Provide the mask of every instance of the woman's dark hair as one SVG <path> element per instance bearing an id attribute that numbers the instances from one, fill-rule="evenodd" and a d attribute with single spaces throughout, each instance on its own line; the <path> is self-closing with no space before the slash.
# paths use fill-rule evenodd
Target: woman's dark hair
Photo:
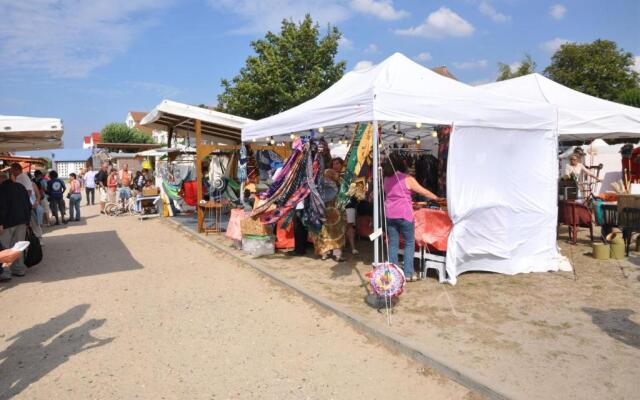
<path id="1" fill-rule="evenodd" d="M 383 177 L 388 177 L 393 176 L 396 172 L 407 173 L 407 166 L 404 160 L 401 156 L 396 153 L 392 153 L 384 162 L 382 166 L 383 172 Z"/>
<path id="2" fill-rule="evenodd" d="M 58 173 L 54 170 L 50 170 L 48 174 L 50 179 L 57 179 L 58 177 Z"/>
<path id="3" fill-rule="evenodd" d="M 70 173 L 69 176 L 75 179 L 77 179 L 77 175 L 74 173 Z"/>

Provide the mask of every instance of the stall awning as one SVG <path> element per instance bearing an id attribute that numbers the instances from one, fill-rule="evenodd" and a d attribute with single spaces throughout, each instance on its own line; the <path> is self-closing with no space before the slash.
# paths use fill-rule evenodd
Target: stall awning
<path id="1" fill-rule="evenodd" d="M 524 76 L 480 86 L 477 89 L 485 93 L 504 95 L 551 104 L 558 107 L 558 131 L 561 141 L 567 141 L 588 140 L 598 138 L 614 139 L 621 138 L 640 138 L 640 109 L 594 97 L 577 91 L 555 82 L 539 74 L 535 73 Z"/>
<path id="2" fill-rule="evenodd" d="M 173 129 L 173 133 L 179 137 L 186 137 L 194 133 L 195 128 L 194 125 L 196 119 L 202 121 L 202 133 L 206 139 L 223 143 L 236 143 L 240 142 L 241 137 L 240 133 L 243 126 L 253 120 L 195 106 L 176 102 L 168 100 L 164 100 L 142 119 L 141 124 L 147 126 L 158 129 L 166 130 Z"/>
<path id="3" fill-rule="evenodd" d="M 63 125 L 62 120 L 54 118 L 40 118 L 16 116 L 6 116 L 0 115 L 0 152 L 9 152 L 33 150 L 54 149 L 62 147 Z"/>

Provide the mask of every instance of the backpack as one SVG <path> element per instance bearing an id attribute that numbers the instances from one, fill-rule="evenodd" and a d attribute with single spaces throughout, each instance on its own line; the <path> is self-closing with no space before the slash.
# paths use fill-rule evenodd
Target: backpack
<path id="1" fill-rule="evenodd" d="M 35 235 L 30 227 L 27 227 L 27 233 L 25 239 L 27 241 L 31 244 L 29 246 L 24 252 L 24 264 L 29 268 L 36 265 L 40 263 L 43 257 L 42 247 L 41 246 L 40 241 Z"/>

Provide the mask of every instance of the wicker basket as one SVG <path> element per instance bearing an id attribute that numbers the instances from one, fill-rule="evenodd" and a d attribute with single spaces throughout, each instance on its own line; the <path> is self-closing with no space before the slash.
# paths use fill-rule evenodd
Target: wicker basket
<path id="1" fill-rule="evenodd" d="M 271 225 L 267 225 L 263 224 L 259 221 L 252 218 L 245 218 L 240 222 L 241 226 L 241 232 L 243 236 L 248 235 L 271 235 L 272 231 Z"/>

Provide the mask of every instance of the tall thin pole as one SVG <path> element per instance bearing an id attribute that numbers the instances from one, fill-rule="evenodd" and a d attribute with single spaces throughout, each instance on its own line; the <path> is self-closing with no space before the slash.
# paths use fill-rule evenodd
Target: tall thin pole
<path id="1" fill-rule="evenodd" d="M 196 163 L 197 191 L 197 214 L 198 224 L 197 229 L 199 234 L 204 231 L 204 211 L 200 204 L 200 202 L 203 198 L 202 181 L 203 183 L 202 164 L 202 159 L 206 156 L 202 154 L 202 143 L 201 120 L 197 119 L 194 122 L 194 126 L 196 146 Z"/>
<path id="2" fill-rule="evenodd" d="M 379 143 L 378 120 L 373 120 L 373 132 L 372 136 L 373 144 L 372 148 L 373 150 L 373 214 L 373 227 L 374 233 L 378 232 L 380 228 L 380 199 L 379 190 L 380 192 L 379 183 L 380 185 L 379 176 Z M 380 264 L 380 256 L 379 254 L 380 248 L 379 244 L 381 239 L 381 235 L 378 235 L 374 240 L 374 265 Z"/>

